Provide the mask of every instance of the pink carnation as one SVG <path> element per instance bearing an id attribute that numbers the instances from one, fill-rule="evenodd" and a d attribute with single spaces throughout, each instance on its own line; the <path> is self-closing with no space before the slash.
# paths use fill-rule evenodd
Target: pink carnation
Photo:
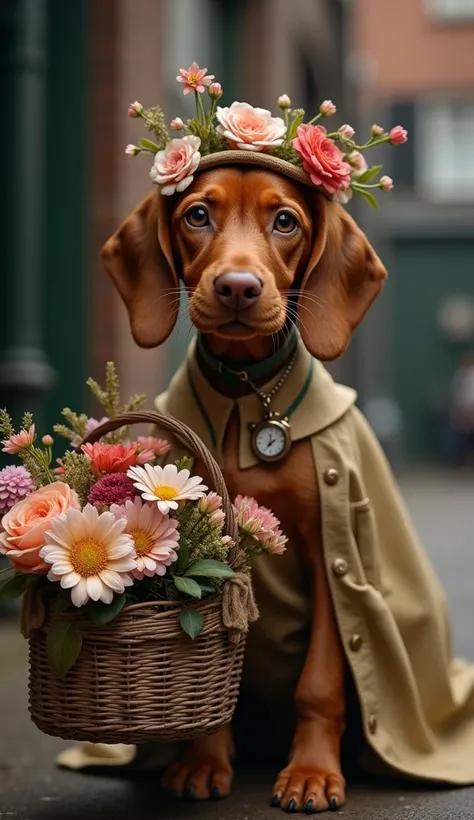
<path id="1" fill-rule="evenodd" d="M 34 491 L 35 487 L 32 477 L 28 470 L 22 466 L 8 466 L 0 471 L 0 517 L 4 515 L 19 501 Z"/>
<path id="2" fill-rule="evenodd" d="M 292 140 L 293 146 L 302 159 L 304 170 L 309 174 L 314 185 L 321 187 L 330 194 L 334 194 L 338 191 L 349 187 L 351 179 L 351 166 L 344 160 L 344 156 L 333 140 L 329 139 L 325 128 L 318 125 L 301 124 L 297 130 L 297 138 Z"/>

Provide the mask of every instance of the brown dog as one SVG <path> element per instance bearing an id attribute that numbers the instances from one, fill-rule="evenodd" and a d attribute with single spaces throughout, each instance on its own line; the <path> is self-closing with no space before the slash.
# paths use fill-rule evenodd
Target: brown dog
<path id="1" fill-rule="evenodd" d="M 341 206 L 274 173 L 260 169 L 228 167 L 202 172 L 184 194 L 168 197 L 153 192 L 139 206 L 104 247 L 103 260 L 129 310 L 132 331 L 137 344 L 148 348 L 166 340 L 176 321 L 178 278 L 183 280 L 188 290 L 190 319 L 205 336 L 209 350 L 218 357 L 253 363 L 273 353 L 276 339 L 290 321 L 298 321 L 303 342 L 314 358 L 332 360 L 343 353 L 356 327 L 381 288 L 387 272 L 359 228 Z M 240 493 L 254 496 L 279 517 L 292 549 L 298 550 L 312 577 L 312 628 L 304 666 L 295 694 L 298 719 L 288 766 L 278 776 L 274 790 L 274 803 L 290 811 L 335 809 L 345 801 L 345 786 L 340 763 L 340 742 L 345 723 L 344 659 L 322 556 L 320 528 L 319 498 L 309 441 L 296 441 L 284 461 L 240 471 L 237 458 L 238 417 L 233 415 L 224 442 L 224 475 L 231 497 Z M 191 742 L 183 758 L 169 769 L 164 781 L 179 795 L 192 792 L 197 799 L 230 792 L 232 743 L 230 727 L 212 736 Z M 297 294 L 298 317 L 292 304 Z"/>

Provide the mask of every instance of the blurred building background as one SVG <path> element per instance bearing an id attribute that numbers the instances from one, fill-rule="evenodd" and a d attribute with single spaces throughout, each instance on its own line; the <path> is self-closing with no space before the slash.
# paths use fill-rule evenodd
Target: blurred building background
<path id="1" fill-rule="evenodd" d="M 175 81 L 177 69 L 195 60 L 221 80 L 228 104 L 236 98 L 275 109 L 279 93 L 289 93 L 294 105 L 316 111 L 321 99 L 332 98 L 338 105 L 337 120 L 367 131 L 375 121 L 387 127 L 400 123 L 409 129 L 409 142 L 395 151 L 379 152 L 397 186 L 378 212 L 356 202 L 350 207 L 388 266 L 391 282 L 357 334 L 348 353 L 331 367 L 336 376 L 358 388 L 360 402 L 389 452 L 413 460 L 443 460 L 447 454 L 450 386 L 461 356 L 474 346 L 474 0 L 180 0 L 0 0 L 0 10 L 3 180 L 1 201 L 3 317 L 0 326 L 0 404 L 14 408 L 36 407 L 50 429 L 64 404 L 82 410 L 89 399 L 83 385 L 88 374 L 100 379 L 108 358 L 117 361 L 125 395 L 137 391 L 153 395 L 165 385 L 182 357 L 191 332 L 184 311 L 172 338 L 160 351 L 140 351 L 131 341 L 126 314 L 98 260 L 99 248 L 149 188 L 147 160 L 126 158 L 123 146 L 137 139 L 138 124 L 126 116 L 128 102 L 162 103 L 168 117 L 188 114 L 190 104 Z"/>

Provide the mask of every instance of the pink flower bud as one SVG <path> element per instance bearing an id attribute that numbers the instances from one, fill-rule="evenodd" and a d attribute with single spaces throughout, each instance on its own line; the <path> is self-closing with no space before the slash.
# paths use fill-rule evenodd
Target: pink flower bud
<path id="1" fill-rule="evenodd" d="M 128 144 L 125 149 L 125 154 L 128 156 L 135 156 L 139 153 L 141 149 L 137 146 L 132 144 Z"/>
<path id="2" fill-rule="evenodd" d="M 387 192 L 392 190 L 394 186 L 393 179 L 386 175 L 380 178 L 380 187 L 382 190 Z"/>
<path id="3" fill-rule="evenodd" d="M 223 94 L 223 90 L 221 84 L 218 82 L 214 82 L 209 85 L 208 90 L 209 98 L 218 100 Z"/>
<path id="4" fill-rule="evenodd" d="M 183 120 L 179 117 L 175 118 L 171 121 L 170 126 L 172 130 L 178 131 L 184 128 L 184 124 Z"/>
<path id="5" fill-rule="evenodd" d="M 339 132 L 342 136 L 347 138 L 348 139 L 352 139 L 353 135 L 354 137 L 355 132 L 354 128 L 348 124 L 344 124 L 339 128 Z"/>
<path id="6" fill-rule="evenodd" d="M 384 133 L 384 129 L 380 125 L 374 124 L 371 129 L 373 137 L 374 136 L 380 136 Z"/>
<path id="7" fill-rule="evenodd" d="M 128 110 L 128 116 L 133 117 L 131 118 L 136 118 L 141 116 L 143 112 L 143 108 L 142 104 L 136 101 L 129 105 Z"/>
<path id="8" fill-rule="evenodd" d="M 389 136 L 391 144 L 398 145 L 403 144 L 407 141 L 408 137 L 408 133 L 402 126 L 398 125 L 391 129 Z"/>
<path id="9" fill-rule="evenodd" d="M 367 162 L 361 152 L 357 151 L 352 151 L 346 158 L 350 165 L 356 170 L 358 174 L 365 172 L 368 168 Z"/>
<path id="10" fill-rule="evenodd" d="M 47 434 L 43 436 L 42 441 L 43 445 L 47 447 L 51 447 L 53 444 L 53 438 L 48 434 Z"/>
<path id="11" fill-rule="evenodd" d="M 278 97 L 278 106 L 282 109 L 287 109 L 291 107 L 291 101 L 288 95 L 284 94 Z"/>
<path id="12" fill-rule="evenodd" d="M 320 114 L 323 116 L 331 116 L 335 114 L 337 109 L 333 102 L 330 100 L 324 100 L 320 107 Z"/>

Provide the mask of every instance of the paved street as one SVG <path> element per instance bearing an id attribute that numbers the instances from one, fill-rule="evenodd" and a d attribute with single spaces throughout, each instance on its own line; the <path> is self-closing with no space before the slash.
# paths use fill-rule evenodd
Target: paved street
<path id="1" fill-rule="evenodd" d="M 153 776 L 125 780 L 114 777 L 80 775 L 57 770 L 54 764 L 55 753 L 67 744 L 43 735 L 33 727 L 28 718 L 26 691 L 26 643 L 16 635 L 16 625 L 12 623 L 0 629 L 0 816 L 1 820 L 130 820 L 276 820 L 281 812 L 267 807 L 274 771 L 242 771 L 238 773 L 233 798 L 223 803 L 198 804 L 180 803 L 160 792 Z M 474 597 L 472 588 L 474 576 L 474 477 L 465 475 L 442 476 L 434 474 L 404 476 L 402 487 L 420 532 L 436 568 L 446 587 L 452 608 L 454 645 L 459 654 L 474 657 Z M 452 791 L 384 788 L 372 785 L 354 784 L 351 788 L 347 807 L 341 813 L 346 819 L 371 820 L 406 820 L 428 818 L 435 820 L 474 820 L 474 789 Z"/>

